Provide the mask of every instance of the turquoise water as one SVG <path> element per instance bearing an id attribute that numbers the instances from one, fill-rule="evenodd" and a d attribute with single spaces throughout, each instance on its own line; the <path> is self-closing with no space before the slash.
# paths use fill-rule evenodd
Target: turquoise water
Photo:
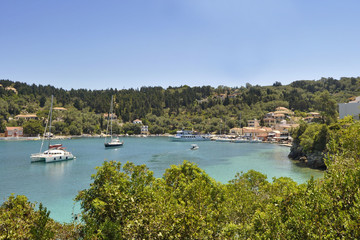
<path id="1" fill-rule="evenodd" d="M 123 163 L 130 161 L 136 164 L 146 164 L 154 173 L 155 177 L 162 177 L 165 169 L 174 164 L 181 164 L 185 159 L 195 163 L 217 181 L 225 183 L 234 178 L 237 172 L 245 172 L 251 169 L 265 173 L 270 181 L 273 177 L 289 177 L 299 183 L 306 182 L 312 175 L 316 178 L 323 176 L 321 171 L 298 167 L 287 157 L 290 148 L 271 144 L 227 143 L 209 141 L 196 143 L 200 148 L 195 151 L 190 150 L 190 142 L 171 142 L 167 137 L 152 137 L 144 138 L 129 137 L 123 138 L 125 142 L 123 147 L 114 149 L 104 149 L 104 139 L 98 138 L 88 138 L 54 141 L 54 143 L 63 143 L 65 147 L 77 157 L 77 159 L 64 162 L 50 163 L 30 163 L 30 154 L 38 152 L 40 147 L 41 141 L 0 141 L 0 204 L 12 193 L 27 196 L 31 202 L 42 202 L 51 212 L 50 216 L 59 222 L 70 222 L 72 218 L 72 213 L 80 213 L 79 204 L 74 204 L 73 200 L 79 191 L 88 187 L 91 182 L 91 174 L 96 173 L 95 166 L 101 166 L 104 160 L 116 160 Z"/>

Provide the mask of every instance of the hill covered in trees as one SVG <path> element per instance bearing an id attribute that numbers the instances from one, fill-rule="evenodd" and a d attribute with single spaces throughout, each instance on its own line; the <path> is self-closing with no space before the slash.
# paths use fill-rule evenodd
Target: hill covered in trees
<path id="1" fill-rule="evenodd" d="M 303 112 L 314 111 L 322 112 L 327 111 L 324 99 L 321 94 L 325 95 L 327 100 L 334 100 L 339 103 L 346 102 L 351 98 L 360 94 L 360 78 L 342 78 L 338 80 L 331 78 L 323 78 L 319 80 L 308 80 L 296 81 L 284 87 L 280 82 L 276 82 L 271 86 L 253 86 L 247 83 L 245 87 L 233 87 L 219 86 L 215 88 L 210 86 L 194 87 L 185 86 L 164 88 L 160 87 L 142 87 L 138 89 L 113 89 L 99 90 L 77 89 L 66 90 L 48 85 L 31 85 L 24 83 L 7 80 L 0 80 L 0 117 L 1 125 L 0 130 L 4 130 L 5 126 L 23 125 L 24 122 L 10 120 L 15 116 L 21 113 L 36 113 L 41 123 L 46 117 L 50 103 L 50 97 L 54 94 L 55 106 L 68 108 L 67 112 L 57 113 L 58 123 L 54 122 L 55 133 L 62 134 L 80 134 L 85 133 L 89 134 L 100 133 L 105 127 L 104 120 L 101 114 L 109 111 L 111 95 L 115 97 L 116 101 L 114 109 L 116 114 L 123 125 L 115 126 L 115 133 L 136 133 L 141 130 L 127 123 L 140 118 L 144 124 L 149 125 L 150 132 L 154 134 L 172 132 L 180 128 L 193 128 L 202 132 L 225 132 L 236 126 L 246 126 L 247 120 L 256 118 L 261 119 L 265 113 L 271 111 L 280 106 L 289 108 L 299 115 Z"/>

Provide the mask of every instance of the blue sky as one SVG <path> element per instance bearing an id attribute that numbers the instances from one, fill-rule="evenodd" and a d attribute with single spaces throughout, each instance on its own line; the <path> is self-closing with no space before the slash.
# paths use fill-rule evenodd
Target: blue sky
<path id="1" fill-rule="evenodd" d="M 288 84 L 296 80 L 316 80 L 322 77 L 359 77 L 360 61 L 360 1 L 356 0 L 335 1 L 331 0 L 200 0 L 133 0 L 129 1 L 113 0 L 102 1 L 88 0 L 64 0 L 60 1 L 38 0 L 1 0 L 0 5 L 0 79 L 7 79 L 34 84 L 51 85 L 68 89 L 75 88 L 99 89 L 116 88 L 135 88 L 143 86 L 160 86 L 164 87 L 186 85 L 195 86 L 210 85 L 215 87 L 222 85 L 234 87 L 248 84 L 271 85 L 276 81 Z"/>

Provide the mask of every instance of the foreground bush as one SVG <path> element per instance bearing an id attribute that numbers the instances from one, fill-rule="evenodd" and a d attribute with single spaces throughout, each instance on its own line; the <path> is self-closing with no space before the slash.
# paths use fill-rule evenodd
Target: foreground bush
<path id="1" fill-rule="evenodd" d="M 40 204 L 37 211 L 35 204 L 29 202 L 25 196 L 18 195 L 18 196 L 11 195 L 0 207 L 0 239 L 74 239 L 78 239 L 78 226 L 73 224 L 61 224 L 56 222 L 49 217 L 50 212 Z"/>

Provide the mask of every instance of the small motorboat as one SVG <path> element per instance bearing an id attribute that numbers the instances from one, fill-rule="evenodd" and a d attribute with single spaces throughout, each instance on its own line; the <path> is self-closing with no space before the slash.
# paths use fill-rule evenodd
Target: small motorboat
<path id="1" fill-rule="evenodd" d="M 192 144 L 190 150 L 195 150 L 199 149 L 199 146 L 195 144 Z"/>

